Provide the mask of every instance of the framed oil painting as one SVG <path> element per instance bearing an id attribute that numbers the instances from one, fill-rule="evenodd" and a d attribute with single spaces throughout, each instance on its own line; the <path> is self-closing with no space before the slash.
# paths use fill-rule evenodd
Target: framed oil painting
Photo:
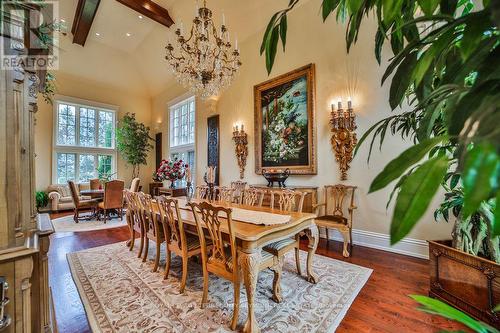
<path id="1" fill-rule="evenodd" d="M 262 174 L 263 168 L 267 171 L 290 169 L 291 174 L 317 174 L 315 150 L 316 146 L 315 119 L 315 64 L 310 64 L 260 84 L 254 87 L 255 109 L 255 148 L 256 174 Z"/>

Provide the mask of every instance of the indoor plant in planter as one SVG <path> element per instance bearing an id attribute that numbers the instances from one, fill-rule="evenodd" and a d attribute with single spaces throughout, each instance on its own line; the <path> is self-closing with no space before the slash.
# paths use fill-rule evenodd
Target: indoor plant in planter
<path id="1" fill-rule="evenodd" d="M 139 176 L 139 171 L 140 165 L 147 165 L 147 158 L 149 151 L 154 147 L 151 143 L 153 140 L 149 133 L 150 128 L 136 121 L 134 113 L 126 113 L 122 119 L 118 123 L 116 130 L 116 138 L 117 148 L 124 160 L 133 167 L 132 172 L 132 178 L 135 178 Z"/>
<path id="2" fill-rule="evenodd" d="M 396 183 L 389 199 L 396 198 L 390 231 L 392 245 L 406 236 L 429 208 L 433 197 L 441 187 L 446 193 L 436 215 L 448 219 L 452 210 L 455 225 L 451 241 L 430 242 L 431 274 L 431 295 L 442 299 L 481 319 L 500 327 L 499 316 L 492 310 L 500 301 L 499 237 L 500 233 L 499 175 L 500 132 L 497 127 L 500 122 L 500 63 L 498 26 L 500 21 L 498 1 L 484 1 L 477 9 L 470 0 L 402 0 L 386 1 L 318 0 L 322 5 L 322 16 L 325 21 L 335 10 L 337 19 L 348 21 L 346 36 L 347 49 L 356 42 L 362 21 L 370 13 L 374 13 L 378 26 L 375 38 L 375 56 L 381 64 L 383 44 L 389 42 L 393 55 L 382 78 L 382 83 L 391 77 L 389 103 L 394 114 L 376 123 L 359 139 L 358 148 L 372 134 L 369 156 L 377 138 L 382 148 L 387 132 L 410 140 L 414 145 L 388 164 L 372 183 L 369 192 L 376 191 Z M 291 0 L 288 7 L 272 16 L 263 38 L 261 50 L 265 55 L 268 72 L 272 69 L 280 39 L 284 49 L 287 38 L 288 14 L 301 0 Z M 409 107 L 395 112 L 404 101 Z"/>
<path id="3" fill-rule="evenodd" d="M 156 173 L 158 179 L 162 181 L 170 181 L 170 188 L 175 188 L 177 179 L 178 180 L 184 179 L 186 168 L 189 166 L 182 161 L 184 160 L 179 160 L 176 158 L 173 160 L 162 160 L 158 169 Z"/>

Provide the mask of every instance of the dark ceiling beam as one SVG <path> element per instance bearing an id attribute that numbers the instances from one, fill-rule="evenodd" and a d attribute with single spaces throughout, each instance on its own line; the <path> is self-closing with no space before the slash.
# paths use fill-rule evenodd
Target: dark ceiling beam
<path id="1" fill-rule="evenodd" d="M 168 10 L 154 2 L 150 0 L 117 0 L 117 1 L 133 10 L 167 27 L 169 27 L 175 23 L 170 16 Z"/>
<path id="2" fill-rule="evenodd" d="M 80 44 L 78 45 L 84 46 L 100 3 L 100 0 L 79 0 L 78 2 L 71 32 L 72 32 L 73 36 L 73 43 Z"/>

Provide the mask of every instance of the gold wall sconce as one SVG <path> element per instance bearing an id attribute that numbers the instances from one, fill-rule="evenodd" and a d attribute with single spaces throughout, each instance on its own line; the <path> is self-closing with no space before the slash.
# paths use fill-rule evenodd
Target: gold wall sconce
<path id="1" fill-rule="evenodd" d="M 235 151 L 238 164 L 240 172 L 240 179 L 244 179 L 244 173 L 247 161 L 248 151 L 248 142 L 247 135 L 244 130 L 244 126 L 242 123 L 240 131 L 238 124 L 233 126 L 233 140 L 235 144 Z"/>
<path id="2" fill-rule="evenodd" d="M 338 161 L 341 175 L 341 180 L 347 180 L 347 172 L 350 167 L 350 163 L 353 158 L 353 152 L 357 143 L 357 139 L 355 131 L 357 127 L 355 117 L 352 106 L 352 102 L 349 98 L 347 111 L 342 108 L 342 103 L 339 99 L 337 111 L 335 109 L 335 105 L 331 104 L 331 109 L 330 122 L 332 134 L 331 142 L 336 158 L 337 163 Z"/>

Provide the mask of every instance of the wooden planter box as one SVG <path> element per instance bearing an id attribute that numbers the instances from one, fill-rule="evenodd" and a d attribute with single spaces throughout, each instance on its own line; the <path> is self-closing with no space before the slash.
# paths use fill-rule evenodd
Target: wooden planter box
<path id="1" fill-rule="evenodd" d="M 478 319 L 498 328 L 500 327 L 500 316 L 493 312 L 494 307 L 500 303 L 500 265 L 492 261 L 468 254 L 451 247 L 451 241 L 429 241 L 430 277 L 430 296 L 441 300 L 460 309 Z"/>

